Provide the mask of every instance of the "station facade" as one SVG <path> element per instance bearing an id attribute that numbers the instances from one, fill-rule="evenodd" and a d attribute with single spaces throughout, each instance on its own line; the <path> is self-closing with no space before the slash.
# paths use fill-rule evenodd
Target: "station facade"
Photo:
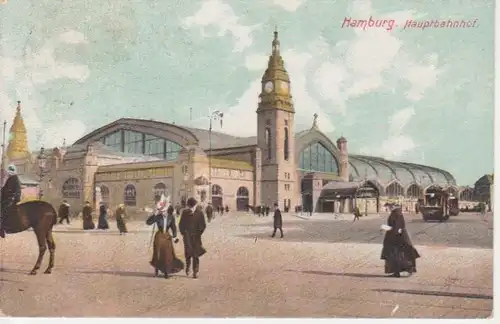
<path id="1" fill-rule="evenodd" d="M 97 204 L 104 202 L 113 208 L 122 202 L 133 211 L 152 206 L 162 193 L 170 197 L 174 205 L 192 195 L 205 204 L 210 201 L 215 205 L 227 206 L 232 210 L 244 210 L 249 206 L 280 204 L 281 209 L 293 210 L 298 207 L 316 212 L 350 212 L 357 206 L 362 212 L 371 213 L 382 211 L 385 201 L 396 199 L 408 209 L 413 209 L 415 202 L 431 188 L 439 186 L 462 200 L 466 200 L 467 188 L 459 188 L 450 172 L 433 167 L 412 163 L 391 161 L 378 157 L 349 154 L 347 138 L 341 137 L 334 141 L 321 131 L 317 123 L 317 115 L 311 116 L 312 123 L 309 129 L 296 132 L 294 126 L 295 111 L 292 99 L 290 80 L 280 53 L 280 45 L 277 32 L 275 32 L 267 68 L 263 74 L 261 91 L 258 97 L 256 137 L 238 137 L 222 133 L 150 120 L 122 118 L 92 131 L 70 146 L 45 149 L 47 160 L 43 168 L 43 177 L 39 177 L 41 168 L 37 161 L 38 152 L 30 153 L 27 144 L 27 132 L 22 118 L 20 103 L 11 130 L 12 135 L 7 151 L 9 162 L 16 165 L 20 174 L 27 179 L 41 179 L 40 186 L 46 200 L 56 204 L 65 198 L 71 205 L 79 207 L 87 200 Z"/>

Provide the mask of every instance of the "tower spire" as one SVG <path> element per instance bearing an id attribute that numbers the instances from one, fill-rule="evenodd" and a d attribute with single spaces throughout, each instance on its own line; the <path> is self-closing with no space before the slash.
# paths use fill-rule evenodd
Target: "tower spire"
<path id="1" fill-rule="evenodd" d="M 277 25 L 275 25 L 274 38 L 272 44 L 272 54 L 279 54 L 280 43 L 278 37 L 278 29 Z"/>
<path id="2" fill-rule="evenodd" d="M 6 155 L 9 160 L 16 159 L 26 158 L 30 154 L 29 152 L 27 140 L 27 131 L 21 113 L 21 101 L 17 101 L 16 113 L 12 125 L 9 131 L 9 140 Z"/>

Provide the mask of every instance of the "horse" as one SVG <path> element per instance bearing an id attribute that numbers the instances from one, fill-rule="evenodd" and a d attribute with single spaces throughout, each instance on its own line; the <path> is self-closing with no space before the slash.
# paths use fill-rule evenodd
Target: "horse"
<path id="1" fill-rule="evenodd" d="M 57 222 L 57 213 L 53 206 L 47 202 L 39 200 L 34 200 L 17 204 L 16 208 L 12 208 L 5 211 L 6 215 L 3 215 L 2 226 L 7 234 L 21 233 L 32 227 L 36 236 L 39 248 L 39 255 L 34 267 L 31 271 L 29 275 L 36 275 L 41 266 L 41 263 L 48 246 L 50 255 L 49 264 L 44 273 L 51 274 L 54 266 L 55 251 L 56 247 L 52 231 L 53 227 Z"/>

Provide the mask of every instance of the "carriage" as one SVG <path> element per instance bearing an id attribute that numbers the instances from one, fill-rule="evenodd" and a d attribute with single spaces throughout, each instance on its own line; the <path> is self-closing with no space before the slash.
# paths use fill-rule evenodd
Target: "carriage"
<path id="1" fill-rule="evenodd" d="M 455 208 L 450 208 L 450 194 L 439 187 L 428 188 L 422 203 L 418 207 L 424 221 L 435 220 L 442 222 L 448 220 L 450 216 L 450 209 L 453 209 L 453 214 L 455 214 Z"/>

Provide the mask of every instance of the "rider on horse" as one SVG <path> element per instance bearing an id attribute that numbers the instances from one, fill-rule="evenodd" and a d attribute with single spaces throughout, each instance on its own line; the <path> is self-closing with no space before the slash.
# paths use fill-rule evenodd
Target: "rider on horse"
<path id="1" fill-rule="evenodd" d="M 1 204 L 0 217 L 0 237 L 3 238 L 5 237 L 5 232 L 3 224 L 6 218 L 17 206 L 21 199 L 21 184 L 14 165 L 9 165 L 6 173 L 5 181 L 1 190 L 1 195 L 0 200 Z"/>

